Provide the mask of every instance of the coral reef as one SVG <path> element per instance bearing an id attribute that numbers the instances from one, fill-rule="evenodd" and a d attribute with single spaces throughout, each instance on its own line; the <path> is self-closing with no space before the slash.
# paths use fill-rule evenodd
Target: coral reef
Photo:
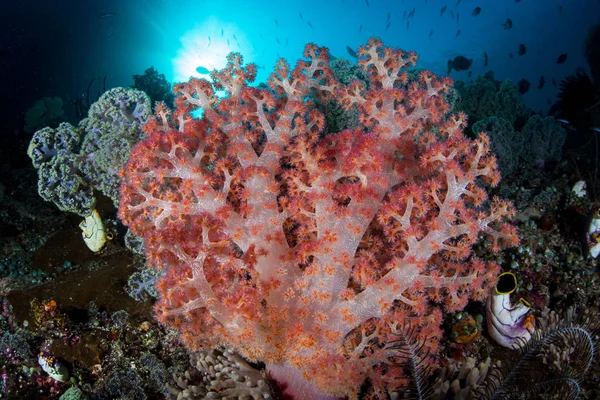
<path id="1" fill-rule="evenodd" d="M 505 222 L 514 214 L 510 204 L 497 198 L 488 200 L 483 184 L 497 185 L 499 177 L 485 134 L 472 141 L 461 134 L 467 120 L 464 114 L 450 115 L 445 96 L 452 82 L 423 70 L 413 82 L 403 70 L 416 62 L 416 54 L 386 47 L 374 38 L 359 50 L 359 64 L 371 82 L 368 88 L 356 79 L 348 86 L 341 85 L 331 73 L 327 49 L 307 44 L 304 57 L 293 70 L 282 59 L 269 79 L 270 91 L 249 87 L 256 74 L 255 65 L 244 66 L 240 54 L 230 53 L 226 69 L 212 72 L 213 83 L 195 78 L 174 88 L 178 93 L 175 112 L 161 105 L 143 129 L 149 137 L 135 145 L 124 171 L 119 217 L 135 234 L 144 238 L 148 264 L 166 272 L 157 283 L 160 298 L 155 308 L 159 321 L 180 331 L 183 342 L 193 349 L 219 344 L 229 345 L 248 360 L 265 362 L 268 372 L 277 380 L 285 383 L 290 394 L 313 390 L 315 395 L 356 396 L 365 378 L 385 388 L 403 385 L 402 368 L 389 367 L 391 353 L 381 346 L 393 339 L 397 325 L 409 321 L 419 339 L 427 337 L 427 352 L 436 353 L 441 333 L 438 328 L 442 312 L 460 311 L 470 299 L 485 299 L 498 267 L 470 257 L 470 248 L 482 233 L 494 252 L 518 243 L 514 228 Z M 357 106 L 361 128 L 322 136 L 323 117 L 310 98 L 334 98 L 347 109 Z M 193 120 L 189 112 L 203 108 L 204 118 Z M 214 90 L 224 89 L 229 96 L 217 98 Z"/>

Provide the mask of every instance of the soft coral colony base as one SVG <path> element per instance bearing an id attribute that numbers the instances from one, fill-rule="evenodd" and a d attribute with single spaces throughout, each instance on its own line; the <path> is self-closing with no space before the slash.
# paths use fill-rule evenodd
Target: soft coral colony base
<path id="1" fill-rule="evenodd" d="M 472 141 L 461 133 L 467 119 L 464 114 L 451 115 L 445 96 L 453 82 L 424 71 L 413 81 L 404 70 L 414 65 L 418 56 L 385 46 L 374 38 L 359 50 L 359 63 L 370 79 L 368 87 L 357 81 L 346 87 L 337 82 L 330 69 L 328 49 L 309 43 L 293 70 L 282 58 L 268 80 L 269 90 L 248 86 L 255 78 L 256 66 L 243 64 L 241 54 L 230 53 L 226 69 L 211 73 L 212 82 L 196 78 L 173 88 L 178 95 L 174 111 L 158 105 L 155 116 L 143 127 L 148 137 L 135 146 L 123 174 L 119 214 L 123 222 L 146 241 L 147 263 L 166 272 L 157 285 L 161 296 L 155 311 L 160 321 L 179 330 L 184 343 L 192 349 L 226 343 L 249 360 L 262 361 L 277 379 L 288 379 L 288 393 L 299 398 L 320 395 L 355 397 L 367 377 L 378 392 L 405 385 L 402 369 L 396 366 L 394 350 L 384 344 L 398 339 L 408 324 L 418 338 L 427 338 L 425 350 L 434 355 L 439 342 L 442 313 L 461 310 L 470 299 L 484 299 L 499 268 L 470 256 L 471 247 L 481 234 L 494 252 L 518 242 L 515 229 L 504 220 L 515 213 L 510 204 L 499 199 L 488 199 L 482 184 L 496 185 L 500 177 L 485 134 Z M 333 100 L 360 113 L 360 127 L 337 133 L 323 132 L 324 116 L 315 108 L 315 101 Z M 191 118 L 191 111 L 202 108 L 202 119 Z M 219 99 L 214 91 L 225 90 L 228 96 Z"/>

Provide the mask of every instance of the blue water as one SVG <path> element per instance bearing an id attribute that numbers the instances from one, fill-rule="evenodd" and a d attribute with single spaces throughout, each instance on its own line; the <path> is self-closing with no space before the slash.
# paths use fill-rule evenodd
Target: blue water
<path id="1" fill-rule="evenodd" d="M 418 66 L 446 75 L 448 60 L 458 55 L 473 59 L 471 71 L 451 72 L 454 79 L 469 80 L 492 69 L 497 79 L 530 80 L 531 88 L 524 96 L 525 103 L 537 111 L 547 112 L 549 98 L 553 103 L 558 88 L 551 83 L 587 66 L 583 53 L 583 44 L 589 28 L 600 20 L 600 2 L 596 0 L 478 0 L 405 0 L 367 0 L 243 1 L 158 0 L 63 1 L 31 1 L 0 5 L 1 19 L 5 31 L 1 41 L 0 73 L 20 85 L 5 90 L 3 101 L 21 98 L 25 109 L 42 96 L 73 97 L 84 91 L 93 77 L 99 82 L 107 75 L 107 87 L 132 85 L 131 76 L 153 66 L 172 82 L 187 80 L 190 75 L 200 76 L 196 69 L 200 66 L 208 69 L 224 67 L 226 54 L 231 51 L 240 51 L 247 61 L 260 65 L 257 81 L 264 81 L 278 57 L 284 57 L 293 63 L 299 58 L 307 41 L 328 46 L 334 56 L 350 58 L 345 46 L 355 49 L 371 36 L 380 37 L 388 45 L 416 51 L 421 58 Z M 556 59 L 562 53 L 569 54 L 566 62 L 558 66 Z M 524 56 L 516 55 L 521 42 L 528 49 Z M 547 82 L 541 90 L 536 87 L 542 74 Z M 512 29 L 506 30 L 503 25 L 508 17 L 513 21 Z M 489 55 L 488 67 L 483 66 L 483 52 Z M 479 16 L 470 15 L 476 6 L 482 7 Z M 414 16 L 406 17 L 414 8 Z"/>

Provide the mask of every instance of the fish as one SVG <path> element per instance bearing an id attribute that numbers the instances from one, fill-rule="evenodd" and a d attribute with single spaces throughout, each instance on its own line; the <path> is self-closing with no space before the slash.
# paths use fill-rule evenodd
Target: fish
<path id="1" fill-rule="evenodd" d="M 511 19 L 509 18 L 508 17 L 503 25 L 505 30 L 510 30 L 512 28 L 513 24 Z"/>
<path id="2" fill-rule="evenodd" d="M 386 22 L 389 22 L 391 19 L 391 14 L 388 10 L 387 15 Z"/>
<path id="3" fill-rule="evenodd" d="M 484 67 L 487 67 L 488 65 L 488 56 L 487 52 L 485 52 L 483 53 L 484 59 Z"/>
<path id="4" fill-rule="evenodd" d="M 230 43 L 229 39 L 227 39 L 227 43 L 228 47 L 230 47 Z"/>
<path id="5" fill-rule="evenodd" d="M 408 30 L 409 29 L 410 21 L 407 21 L 407 24 L 406 29 Z"/>
<path id="6" fill-rule="evenodd" d="M 303 20 L 303 16 L 301 12 L 299 12 L 299 16 L 301 20 Z"/>
<path id="7" fill-rule="evenodd" d="M 562 5 L 559 5 L 558 12 L 559 10 L 559 15 L 562 15 L 563 11 L 563 9 Z"/>
<path id="8" fill-rule="evenodd" d="M 457 31 L 455 37 L 458 37 L 460 35 L 461 31 L 460 29 L 458 30 Z"/>
<path id="9" fill-rule="evenodd" d="M 362 23 L 359 27 L 359 32 L 358 30 L 359 33 L 362 32 L 363 28 Z"/>
<path id="10" fill-rule="evenodd" d="M 347 46 L 346 45 L 346 49 L 349 55 L 352 57 L 357 59 L 358 57 L 357 53 L 351 47 Z"/>
<path id="11" fill-rule="evenodd" d="M 277 43 L 281 45 L 281 44 L 280 40 L 276 37 L 275 39 Z"/>
<path id="12" fill-rule="evenodd" d="M 455 6 L 458 6 L 460 4 L 461 0 L 457 0 L 457 2 Z"/>
<path id="13" fill-rule="evenodd" d="M 309 27 L 312 28 L 313 28 L 313 26 L 311 22 L 307 20 L 306 22 Z"/>
<path id="14" fill-rule="evenodd" d="M 598 127 L 593 127 L 589 129 L 591 129 L 591 130 L 596 132 L 600 132 L 600 128 Z"/>
<path id="15" fill-rule="evenodd" d="M 478 16 L 481 12 L 482 11 L 481 7 L 474 7 L 476 8 L 472 11 L 471 15 L 475 17 L 476 16 Z"/>
<path id="16" fill-rule="evenodd" d="M 222 27 L 221 33 L 221 37 L 225 36 L 224 35 L 224 30 Z"/>
<path id="17" fill-rule="evenodd" d="M 117 15 L 115 12 L 104 12 L 99 16 L 102 18 L 109 18 L 114 16 Z"/>
<path id="18" fill-rule="evenodd" d="M 279 28 L 279 24 L 277 20 L 278 19 L 274 19 L 274 22 L 277 27 L 278 28 Z"/>
<path id="19" fill-rule="evenodd" d="M 440 16 L 444 16 L 443 15 L 447 9 L 447 5 L 446 5 L 442 7 L 440 11 Z"/>
<path id="20" fill-rule="evenodd" d="M 556 63 L 558 64 L 562 64 L 567 60 L 567 56 L 569 56 L 565 53 L 562 53 L 557 59 Z"/>
<path id="21" fill-rule="evenodd" d="M 210 47 L 211 43 L 211 39 L 209 35 L 208 38 L 208 46 L 206 47 Z"/>
<path id="22" fill-rule="evenodd" d="M 432 28 L 429 34 L 429 38 L 430 40 L 434 32 L 434 28 L 433 30 Z"/>
<path id="23" fill-rule="evenodd" d="M 528 91 L 530 86 L 530 82 L 523 78 L 523 79 L 520 80 L 518 84 L 519 89 L 519 93 L 524 94 Z"/>
<path id="24" fill-rule="evenodd" d="M 526 46 L 523 44 L 519 44 L 518 51 L 517 55 L 522 56 L 526 54 Z"/>
<path id="25" fill-rule="evenodd" d="M 509 54 L 509 58 L 512 59 L 513 59 L 513 54 L 511 51 Z"/>
<path id="26" fill-rule="evenodd" d="M 205 75 L 210 74 L 210 70 L 206 69 L 208 68 L 202 66 L 198 66 L 196 69 L 196 73 L 197 72 L 200 74 Z"/>
<path id="27" fill-rule="evenodd" d="M 568 120 L 564 119 L 558 119 L 555 121 L 565 124 L 570 124 L 570 122 Z"/>
<path id="28" fill-rule="evenodd" d="M 541 76 L 539 81 L 538 88 L 538 89 L 542 89 L 543 88 L 545 84 L 545 80 L 544 76 Z"/>
<path id="29" fill-rule="evenodd" d="M 407 17 L 410 18 L 414 16 L 415 14 L 416 8 L 413 8 L 410 12 Z"/>
<path id="30" fill-rule="evenodd" d="M 386 24 L 385 31 L 387 31 L 391 25 L 391 21 L 390 21 Z"/>
<path id="31" fill-rule="evenodd" d="M 453 60 L 449 60 L 448 63 L 448 74 L 451 74 L 450 73 L 453 69 L 457 71 L 465 71 L 471 68 L 473 60 L 459 55 L 460 56 L 456 56 Z"/>
<path id="32" fill-rule="evenodd" d="M 235 34 L 232 35 L 234 40 L 237 42 L 238 40 Z"/>
<path id="33" fill-rule="evenodd" d="M 365 0 L 366 6 L 369 7 L 370 7 L 369 1 L 367 0 Z"/>
<path id="34" fill-rule="evenodd" d="M 550 98 L 548 96 L 547 100 L 547 104 L 550 105 L 552 104 L 552 102 Z"/>

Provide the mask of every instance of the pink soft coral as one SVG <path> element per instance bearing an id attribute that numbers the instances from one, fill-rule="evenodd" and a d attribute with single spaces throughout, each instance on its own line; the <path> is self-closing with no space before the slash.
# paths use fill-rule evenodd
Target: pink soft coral
<path id="1" fill-rule="evenodd" d="M 500 178 L 485 134 L 472 141 L 461 133 L 467 119 L 464 114 L 450 115 L 445 95 L 453 82 L 448 78 L 438 78 L 424 71 L 412 82 L 404 69 L 415 64 L 417 55 L 385 47 L 375 38 L 359 50 L 359 63 L 371 80 L 368 89 L 358 81 L 345 88 L 332 76 L 327 49 L 310 44 L 293 70 L 281 59 L 268 81 L 271 90 L 249 87 L 256 74 L 255 65 L 244 66 L 240 54 L 229 54 L 227 69 L 211 73 L 212 81 L 193 79 L 174 88 L 178 95 L 174 113 L 161 106 L 145 128 L 148 138 L 135 146 L 123 174 L 119 214 L 124 223 L 145 240 L 148 264 L 166 271 L 158 286 L 160 298 L 155 311 L 160 321 L 179 330 L 184 343 L 193 349 L 205 345 L 228 344 L 250 360 L 264 361 L 276 377 L 287 376 L 291 381 L 288 391 L 301 398 L 299 381 L 309 381 L 314 391 L 333 396 L 355 396 L 367 376 L 380 392 L 404 384 L 402 370 L 394 367 L 395 353 L 384 344 L 401 336 L 404 325 L 410 324 L 418 337 L 427 338 L 428 351 L 435 352 L 439 343 L 441 313 L 462 310 L 469 298 L 483 299 L 498 267 L 470 257 L 470 249 L 480 233 L 486 235 L 493 250 L 517 243 L 516 231 L 502 220 L 514 214 L 510 205 L 498 199 L 488 200 L 481 181 L 496 185 Z M 314 105 L 315 97 L 359 108 L 361 127 L 336 134 L 323 134 L 324 118 Z M 192 119 L 190 111 L 203 108 L 203 119 Z M 214 89 L 227 91 L 227 97 L 217 98 Z"/>

